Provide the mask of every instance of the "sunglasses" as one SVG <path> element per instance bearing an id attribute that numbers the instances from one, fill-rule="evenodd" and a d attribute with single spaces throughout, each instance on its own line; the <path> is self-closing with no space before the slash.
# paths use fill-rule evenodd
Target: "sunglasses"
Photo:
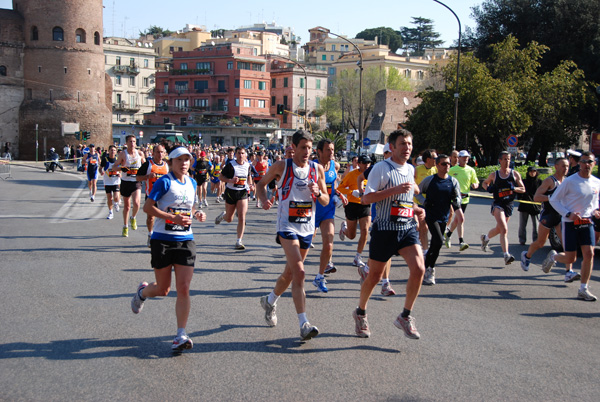
<path id="1" fill-rule="evenodd" d="M 580 160 L 579 163 L 588 164 L 593 164 L 594 162 L 594 160 Z"/>
<path id="2" fill-rule="evenodd" d="M 443 162 L 441 163 L 440 164 L 440 165 L 445 166 L 450 166 L 450 163 L 448 162 Z"/>

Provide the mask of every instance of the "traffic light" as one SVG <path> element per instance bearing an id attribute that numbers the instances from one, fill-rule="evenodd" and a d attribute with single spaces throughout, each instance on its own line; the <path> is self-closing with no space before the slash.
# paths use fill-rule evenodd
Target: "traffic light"
<path id="1" fill-rule="evenodd" d="M 284 105 L 282 104 L 278 104 L 277 107 L 277 114 L 282 115 L 284 114 Z"/>
<path id="2" fill-rule="evenodd" d="M 83 141 L 87 141 L 89 138 L 89 136 L 90 132 L 88 131 L 81 131 L 81 137 Z"/>

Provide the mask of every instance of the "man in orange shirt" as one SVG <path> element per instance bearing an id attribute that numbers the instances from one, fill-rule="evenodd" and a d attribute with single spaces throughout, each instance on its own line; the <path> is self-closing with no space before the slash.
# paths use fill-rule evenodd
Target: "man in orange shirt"
<path id="1" fill-rule="evenodd" d="M 347 196 L 349 204 L 345 206 L 346 221 L 342 223 L 339 235 L 340 239 L 344 241 L 346 237 L 353 240 L 356 236 L 357 230 L 357 222 L 360 229 L 360 235 L 357 246 L 357 252 L 352 265 L 359 267 L 366 266 L 362 260 L 361 254 L 367 242 L 368 236 L 368 231 L 371 221 L 370 205 L 365 205 L 361 204 L 361 199 L 352 194 L 354 190 L 358 190 L 357 178 L 361 174 L 370 166 L 371 160 L 368 155 L 360 155 L 358 162 L 358 168 L 350 172 L 344 176 L 338 188 L 339 192 Z"/>

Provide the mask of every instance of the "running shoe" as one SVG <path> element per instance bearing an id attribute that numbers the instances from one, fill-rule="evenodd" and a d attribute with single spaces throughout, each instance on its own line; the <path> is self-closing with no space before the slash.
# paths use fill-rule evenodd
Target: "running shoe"
<path id="1" fill-rule="evenodd" d="M 353 265 L 358 267 L 366 265 L 362 260 L 361 256 L 355 256 L 354 260 L 353 261 Z"/>
<path id="2" fill-rule="evenodd" d="M 136 218 L 132 218 L 134 217 L 130 218 L 130 222 L 132 230 L 137 230 L 137 222 Z"/>
<path id="3" fill-rule="evenodd" d="M 448 232 L 444 233 L 444 243 L 446 248 L 451 248 L 451 241 L 450 237 L 448 237 Z"/>
<path id="4" fill-rule="evenodd" d="M 315 248 L 314 244 L 311 242 L 310 247 L 311 248 Z"/>
<path id="5" fill-rule="evenodd" d="M 530 260 L 531 259 L 527 258 L 527 251 L 523 251 L 521 254 L 521 267 L 523 270 L 524 271 L 528 271 L 529 269 L 530 264 Z"/>
<path id="6" fill-rule="evenodd" d="M 182 351 L 188 349 L 192 349 L 193 347 L 193 343 L 191 339 L 186 335 L 176 337 L 173 341 L 172 348 L 172 350 L 177 351 Z"/>
<path id="7" fill-rule="evenodd" d="M 578 292 L 577 298 L 581 300 L 588 301 L 592 301 L 592 302 L 597 300 L 597 297 L 589 292 L 589 291 L 587 288 L 583 290 L 579 289 Z"/>
<path id="8" fill-rule="evenodd" d="M 381 294 L 384 296 L 394 296 L 396 293 L 391 286 L 390 282 L 386 282 L 382 285 Z"/>
<path id="9" fill-rule="evenodd" d="M 505 255 L 504 259 L 505 263 L 505 265 L 510 265 L 515 259 L 513 255 L 511 254 L 507 254 L 509 255 Z"/>
<path id="10" fill-rule="evenodd" d="M 341 241 L 344 241 L 346 237 L 345 232 L 345 231 L 347 227 L 347 223 L 344 221 L 343 223 L 342 221 L 341 227 L 339 233 L 339 237 Z"/>
<path id="11" fill-rule="evenodd" d="M 312 283 L 313 283 L 314 286 L 317 287 L 320 292 L 326 293 L 328 292 L 328 288 L 326 286 L 326 282 L 325 278 L 318 278 L 320 279 L 315 278 Z"/>
<path id="12" fill-rule="evenodd" d="M 420 339 L 420 335 L 415 326 L 415 321 L 414 317 L 410 316 L 403 318 L 400 314 L 394 322 L 394 325 L 398 328 L 404 331 L 406 337 L 413 339 Z"/>
<path id="13" fill-rule="evenodd" d="M 316 326 L 312 326 L 309 322 L 305 322 L 302 326 L 300 332 L 301 337 L 301 341 L 306 341 L 311 339 L 315 337 L 319 334 L 318 328 Z"/>
<path id="14" fill-rule="evenodd" d="M 481 250 L 485 252 L 486 252 L 488 247 L 489 241 L 489 239 L 486 240 L 486 236 L 487 235 L 483 234 L 481 236 Z"/>
<path id="15" fill-rule="evenodd" d="M 224 211 L 218 215 L 215 219 L 215 224 L 217 225 L 221 223 L 224 219 L 225 213 L 225 211 Z"/>
<path id="16" fill-rule="evenodd" d="M 565 283 L 570 283 L 576 280 L 582 279 L 581 278 L 580 274 L 573 271 L 567 271 L 565 274 Z"/>
<path id="17" fill-rule="evenodd" d="M 209 205 L 207 199 L 203 199 L 205 200 L 203 202 L 205 207 L 208 207 Z"/>
<path id="18" fill-rule="evenodd" d="M 468 244 L 465 242 L 460 242 L 459 247 L 461 248 L 459 249 L 461 252 L 469 248 L 469 244 Z"/>
<path id="19" fill-rule="evenodd" d="M 334 266 L 333 262 L 330 261 L 327 265 L 324 272 L 326 274 L 331 274 L 337 272 L 337 268 Z"/>
<path id="20" fill-rule="evenodd" d="M 367 319 L 367 315 L 358 315 L 355 308 L 352 315 L 355 321 L 355 332 L 357 336 L 362 338 L 366 338 L 370 337 L 371 333 L 369 328 Z"/>
<path id="21" fill-rule="evenodd" d="M 268 296 L 262 296 L 260 299 L 260 303 L 263 308 L 265 311 L 265 320 L 268 326 L 272 327 L 276 326 L 277 322 L 276 309 L 276 304 L 271 305 L 268 301 Z"/>
<path id="22" fill-rule="evenodd" d="M 128 227 L 123 227 L 122 232 L 122 237 L 128 237 Z"/>
<path id="23" fill-rule="evenodd" d="M 357 268 L 360 279 L 360 280 L 361 287 L 364 281 L 367 277 L 368 276 L 369 268 L 367 265 L 363 265 L 365 266 L 360 266 Z"/>
<path id="24" fill-rule="evenodd" d="M 548 273 L 550 272 L 555 263 L 554 259 L 553 258 L 557 253 L 556 251 L 552 250 L 547 254 L 547 256 L 545 259 L 542 264 L 542 268 L 543 272 Z"/>
<path id="25" fill-rule="evenodd" d="M 150 248 L 151 246 L 151 234 L 148 234 L 147 239 L 147 247 Z"/>
<path id="26" fill-rule="evenodd" d="M 114 218 L 113 213 L 113 211 L 111 210 L 109 210 L 109 215 L 108 213 L 107 219 L 110 220 Z"/>
<path id="27" fill-rule="evenodd" d="M 138 286 L 137 290 L 134 295 L 131 301 L 131 308 L 133 312 L 133 313 L 137 314 L 141 312 L 143 308 L 144 302 L 145 301 L 140 298 L 139 294 L 141 290 L 148 286 L 148 282 L 141 282 Z"/>
<path id="28" fill-rule="evenodd" d="M 245 250 L 245 246 L 243 245 L 242 241 L 238 239 L 236 242 L 235 247 L 236 250 Z"/>
<path id="29" fill-rule="evenodd" d="M 115 203 L 114 205 L 113 203 L 113 206 L 115 210 L 115 212 L 119 212 L 120 211 L 120 207 L 119 203 Z"/>
<path id="30" fill-rule="evenodd" d="M 91 195 L 90 198 L 91 202 L 94 202 L 95 198 L 94 195 Z"/>
<path id="31" fill-rule="evenodd" d="M 217 197 L 216 199 L 216 203 L 221 203 L 221 201 L 220 197 Z"/>
<path id="32" fill-rule="evenodd" d="M 424 285 L 435 285 L 435 269 L 431 267 L 427 267 L 425 271 L 423 282 Z"/>

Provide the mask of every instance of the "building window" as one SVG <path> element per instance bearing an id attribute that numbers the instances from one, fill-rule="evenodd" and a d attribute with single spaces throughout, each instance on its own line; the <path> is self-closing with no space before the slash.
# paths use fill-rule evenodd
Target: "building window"
<path id="1" fill-rule="evenodd" d="M 115 65 L 120 66 L 121 64 L 121 58 L 120 56 L 116 56 Z"/>
<path id="2" fill-rule="evenodd" d="M 180 93 L 188 91 L 188 81 L 175 81 L 175 91 Z"/>
<path id="3" fill-rule="evenodd" d="M 129 79 L 129 86 L 135 86 L 135 76 L 130 76 Z"/>
<path id="4" fill-rule="evenodd" d="M 265 71 L 265 65 L 261 64 L 257 64 L 256 63 L 252 64 L 252 70 L 255 71 Z"/>
<path id="5" fill-rule="evenodd" d="M 417 79 L 419 80 L 423 80 L 424 78 L 424 71 L 420 70 L 417 73 Z"/>
<path id="6" fill-rule="evenodd" d="M 64 41 L 64 32 L 62 28 L 58 27 L 54 27 L 52 33 L 53 31 L 53 40 L 56 41 Z"/>
<path id="7" fill-rule="evenodd" d="M 325 55 L 322 55 L 322 61 L 326 61 L 327 59 L 327 55 L 323 54 Z"/>
<path id="8" fill-rule="evenodd" d="M 260 100 L 256 101 L 258 102 L 258 107 L 260 108 L 264 108 L 266 107 L 266 103 L 265 100 Z"/>
<path id="9" fill-rule="evenodd" d="M 239 98 L 236 98 L 235 101 L 235 106 L 238 107 L 239 107 L 240 101 L 239 103 Z"/>
<path id="10" fill-rule="evenodd" d="M 239 89 L 240 87 L 240 80 L 238 79 L 237 78 L 234 82 L 234 88 L 235 88 Z"/>
<path id="11" fill-rule="evenodd" d="M 336 73 L 336 68 L 334 67 L 330 67 L 329 70 L 329 75 L 335 75 Z"/>
<path id="12" fill-rule="evenodd" d="M 208 62 L 197 62 L 196 65 L 196 69 L 199 70 L 203 70 L 210 71 L 211 69 L 211 64 Z"/>
<path id="13" fill-rule="evenodd" d="M 181 111 L 186 111 L 188 107 L 188 99 L 175 99 L 175 104 L 174 106 Z"/>
<path id="14" fill-rule="evenodd" d="M 135 107 L 137 102 L 136 101 L 136 95 L 130 95 L 130 107 Z"/>
<path id="15" fill-rule="evenodd" d="M 64 67 L 64 72 L 66 75 L 68 70 L 67 67 Z"/>
<path id="16" fill-rule="evenodd" d="M 144 68 L 148 68 L 149 66 L 149 61 L 148 59 L 144 59 L 143 63 L 144 67 Z"/>
<path id="17" fill-rule="evenodd" d="M 200 107 L 204 108 L 208 107 L 208 99 L 195 99 L 194 102 L 194 106 L 196 107 Z"/>
<path id="18" fill-rule="evenodd" d="M 99 32 L 95 32 L 94 35 L 94 44 L 96 45 L 100 45 L 100 36 Z"/>
<path id="19" fill-rule="evenodd" d="M 121 84 L 121 75 L 116 75 L 115 78 L 115 84 L 116 86 L 120 86 Z"/>
<path id="20" fill-rule="evenodd" d="M 286 95 L 284 96 L 283 97 L 283 104 L 285 109 L 289 109 L 287 105 L 288 105 L 288 96 Z"/>
<path id="21" fill-rule="evenodd" d="M 244 104 L 243 102 L 244 107 L 250 107 L 251 105 L 251 100 L 249 99 L 244 99 Z"/>
<path id="22" fill-rule="evenodd" d="M 135 58 L 130 58 L 130 64 L 129 62 L 130 67 L 135 67 Z"/>
<path id="23" fill-rule="evenodd" d="M 204 91 L 208 89 L 208 81 L 202 80 L 204 81 L 194 81 L 194 88 L 197 94 L 198 93 L 204 93 Z"/>
<path id="24" fill-rule="evenodd" d="M 143 77 L 143 87 L 148 87 L 149 85 L 149 81 L 148 77 Z"/>
<path id="25" fill-rule="evenodd" d="M 188 64 L 186 63 L 181 63 L 180 65 L 180 69 L 183 70 L 187 70 L 188 68 Z"/>
<path id="26" fill-rule="evenodd" d="M 287 115 L 288 117 L 287 113 L 284 113 L 283 116 L 283 121 L 281 122 L 286 123 L 287 123 Z"/>
<path id="27" fill-rule="evenodd" d="M 411 71 L 410 69 L 406 69 L 405 72 L 405 77 L 410 79 L 411 77 Z"/>
<path id="28" fill-rule="evenodd" d="M 331 46 L 331 51 L 336 51 L 336 46 L 337 45 L 333 44 Z"/>
<path id="29" fill-rule="evenodd" d="M 274 78 L 272 78 L 272 88 L 276 88 L 276 79 Z"/>
<path id="30" fill-rule="evenodd" d="M 2 66 L 4 65 L 0 66 L 0 76 L 7 76 L 7 70 L 6 66 Z"/>
<path id="31" fill-rule="evenodd" d="M 237 69 L 240 70 L 251 70 L 251 63 L 247 62 L 240 62 L 238 61 L 237 65 Z"/>
<path id="32" fill-rule="evenodd" d="M 252 89 L 252 81 L 250 80 L 244 80 L 244 89 Z"/>
<path id="33" fill-rule="evenodd" d="M 169 52 L 172 53 L 174 52 L 174 47 L 172 46 L 169 47 Z"/>
<path id="34" fill-rule="evenodd" d="M 304 82 L 304 78 L 300 78 L 300 88 L 304 88 L 305 83 Z"/>
<path id="35" fill-rule="evenodd" d="M 79 43 L 86 43 L 86 34 L 84 30 L 80 28 L 76 30 L 76 42 Z"/>
<path id="36" fill-rule="evenodd" d="M 276 105 L 276 96 L 272 96 L 271 99 L 271 106 L 274 105 Z"/>
<path id="37" fill-rule="evenodd" d="M 232 70 L 233 68 L 233 61 L 228 61 L 227 64 L 227 68 L 228 70 Z"/>
<path id="38" fill-rule="evenodd" d="M 283 82 L 283 87 L 287 88 L 288 86 L 288 77 L 284 77 Z"/>
<path id="39" fill-rule="evenodd" d="M 266 90 L 266 82 L 262 81 L 259 81 L 259 90 Z"/>
<path id="40" fill-rule="evenodd" d="M 330 61 L 334 61 L 334 55 L 330 55 Z"/>
<path id="41" fill-rule="evenodd" d="M 183 47 L 178 47 L 178 51 L 181 51 L 179 52 L 183 51 Z"/>
<path id="42" fill-rule="evenodd" d="M 227 92 L 225 82 L 225 80 L 218 80 L 218 92 Z"/>
<path id="43" fill-rule="evenodd" d="M 305 108 L 304 101 L 304 95 L 300 95 L 299 100 L 299 108 Z"/>
<path id="44" fill-rule="evenodd" d="M 320 109 L 320 101 L 321 101 L 320 97 L 316 97 L 316 103 L 315 107 L 316 109 Z"/>
<path id="45" fill-rule="evenodd" d="M 37 26 L 32 26 L 31 31 L 31 40 L 33 41 L 37 41 L 39 38 L 38 30 Z"/>
<path id="46" fill-rule="evenodd" d="M 321 89 L 321 81 L 320 79 L 316 79 L 316 89 Z"/>
<path id="47" fill-rule="evenodd" d="M 122 95 L 120 94 L 116 94 L 116 102 L 117 104 L 121 104 L 122 100 Z"/>

